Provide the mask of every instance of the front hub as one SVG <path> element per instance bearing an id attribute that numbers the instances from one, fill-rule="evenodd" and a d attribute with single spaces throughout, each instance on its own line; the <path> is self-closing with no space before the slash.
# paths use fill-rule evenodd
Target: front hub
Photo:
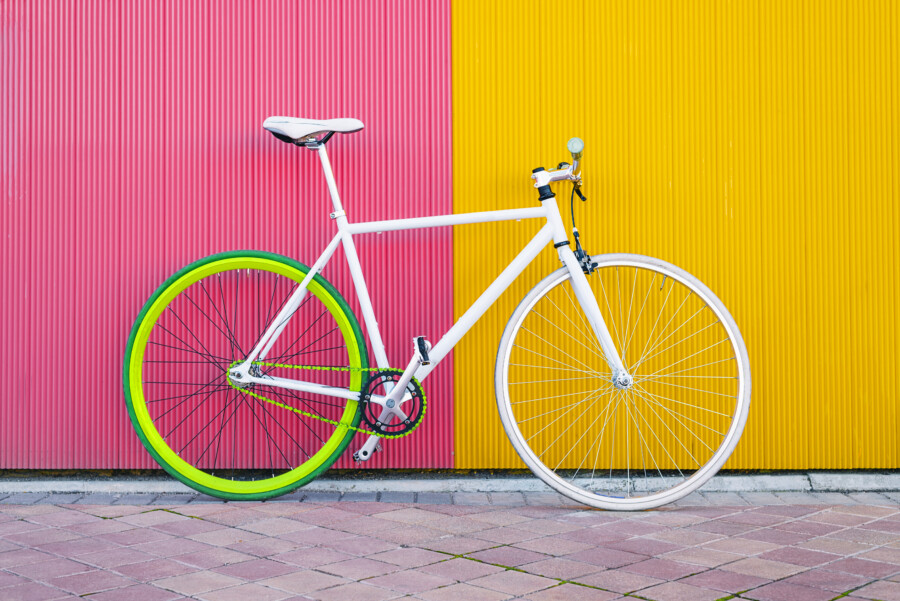
<path id="1" fill-rule="evenodd" d="M 626 390 L 632 387 L 633 383 L 633 377 L 629 374 L 623 372 L 619 372 L 613 379 L 613 383 L 615 387 L 621 390 Z"/>

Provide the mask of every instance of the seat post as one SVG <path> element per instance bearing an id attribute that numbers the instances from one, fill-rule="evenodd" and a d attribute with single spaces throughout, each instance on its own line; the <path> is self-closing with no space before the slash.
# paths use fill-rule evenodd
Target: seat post
<path id="1" fill-rule="evenodd" d="M 343 210 L 332 169 L 324 144 L 320 143 L 316 147 L 323 169 L 335 212 L 339 214 L 343 214 Z"/>

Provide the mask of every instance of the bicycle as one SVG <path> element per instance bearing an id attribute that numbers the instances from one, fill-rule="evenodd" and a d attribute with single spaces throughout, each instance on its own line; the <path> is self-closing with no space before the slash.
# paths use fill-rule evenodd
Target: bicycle
<path id="1" fill-rule="evenodd" d="M 328 187 L 337 233 L 311 267 L 283 256 L 255 250 L 215 254 L 190 264 L 166 280 L 144 305 L 130 333 L 122 375 L 129 415 L 145 448 L 168 473 L 198 491 L 232 500 L 262 500 L 286 493 L 311 481 L 335 462 L 358 432 L 369 438 L 354 454 L 355 461 L 368 461 L 384 439 L 409 435 L 421 422 L 427 408 L 423 382 L 468 330 L 551 242 L 563 265 L 536 284 L 515 309 L 501 337 L 495 368 L 496 401 L 505 432 L 526 466 L 550 487 L 574 500 L 596 508 L 638 510 L 670 503 L 699 488 L 718 471 L 735 448 L 747 418 L 751 391 L 749 359 L 738 327 L 719 299 L 692 275 L 663 261 L 637 255 L 613 254 L 592 257 L 583 250 L 572 213 L 574 248 L 569 238 L 550 183 L 566 181 L 583 201 L 580 166 L 584 144 L 576 137 L 568 142 L 572 162 L 532 172 L 540 202 L 537 207 L 358 223 L 351 223 L 342 206 L 325 145 L 337 133 L 349 134 L 364 128 L 358 119 L 312 120 L 270 116 L 262 125 L 278 139 L 317 152 Z M 522 219 L 543 219 L 543 227 L 435 345 L 417 336 L 406 368 L 390 367 L 352 236 L 359 234 Z M 372 366 L 360 323 L 340 294 L 320 273 L 340 244 L 343 248 L 375 359 Z"/>

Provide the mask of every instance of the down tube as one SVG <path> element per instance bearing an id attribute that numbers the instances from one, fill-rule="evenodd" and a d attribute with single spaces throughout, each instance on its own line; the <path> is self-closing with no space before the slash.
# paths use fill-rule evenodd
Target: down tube
<path id="1" fill-rule="evenodd" d="M 528 244 L 501 273 L 430 351 L 431 364 L 421 366 L 416 372 L 416 378 L 423 381 L 431 372 L 446 356 L 459 341 L 494 303 L 499 297 L 553 239 L 551 223 L 547 223 L 543 227 Z"/>

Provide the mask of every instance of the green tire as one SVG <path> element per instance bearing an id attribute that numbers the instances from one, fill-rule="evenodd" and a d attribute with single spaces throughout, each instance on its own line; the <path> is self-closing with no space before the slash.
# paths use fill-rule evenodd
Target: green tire
<path id="1" fill-rule="evenodd" d="M 148 300 L 135 321 L 127 343 L 123 369 L 124 393 L 130 419 L 144 447 L 161 467 L 178 480 L 203 493 L 230 500 L 262 500 L 284 494 L 306 484 L 330 467 L 348 446 L 362 417 L 358 401 L 298 393 L 261 385 L 254 392 L 323 418 L 315 419 L 250 396 L 229 384 L 226 374 L 230 364 L 244 359 L 308 272 L 310 267 L 280 255 L 257 251 L 236 251 L 212 255 L 186 266 L 164 282 Z M 340 368 L 272 375 L 361 390 L 369 360 L 362 331 L 349 306 L 331 284 L 317 274 L 310 281 L 306 295 L 266 358 L 266 362 Z"/>

